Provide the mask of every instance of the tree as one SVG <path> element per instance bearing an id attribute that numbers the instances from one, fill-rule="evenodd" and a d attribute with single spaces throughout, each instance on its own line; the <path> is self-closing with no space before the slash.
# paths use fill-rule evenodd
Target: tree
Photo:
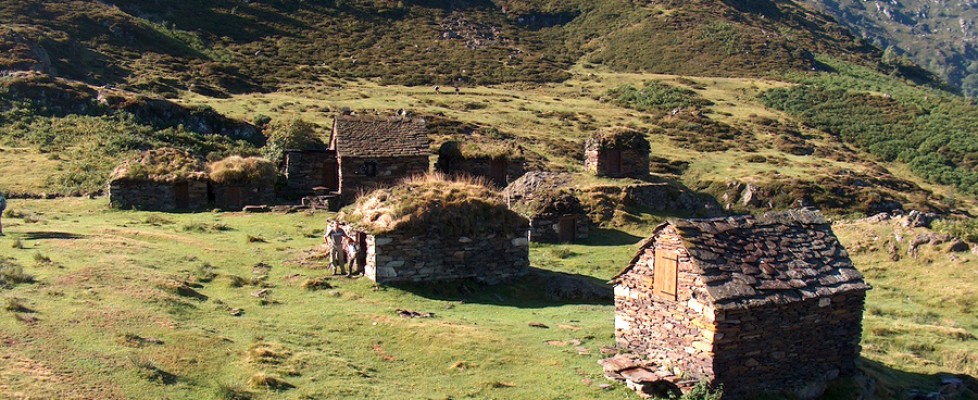
<path id="1" fill-rule="evenodd" d="M 268 140 L 262 152 L 264 156 L 270 160 L 278 162 L 283 161 L 285 150 L 312 150 L 325 148 L 325 144 L 317 131 L 318 126 L 297 118 L 283 121 L 273 121 L 266 128 L 265 133 Z"/>

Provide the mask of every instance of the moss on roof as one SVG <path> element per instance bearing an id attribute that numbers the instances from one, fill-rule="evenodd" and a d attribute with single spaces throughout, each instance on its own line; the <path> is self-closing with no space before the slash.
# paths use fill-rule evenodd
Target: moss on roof
<path id="1" fill-rule="evenodd" d="M 587 147 L 590 149 L 632 149 L 650 151 L 650 145 L 648 140 L 643 132 L 631 128 L 623 127 L 608 127 L 600 130 L 587 140 Z"/>
<path id="2" fill-rule="evenodd" d="M 482 140 L 474 140 L 470 139 L 463 141 L 453 140 L 443 143 L 438 151 L 439 157 L 444 157 L 454 159 L 479 159 L 481 158 L 515 160 L 524 158 L 523 149 L 518 145 L 512 142 L 504 141 Z"/>
<path id="3" fill-rule="evenodd" d="M 231 156 L 219 161 L 211 163 L 208 168 L 210 178 L 213 182 L 221 184 L 238 185 L 273 185 L 277 178 L 277 172 L 275 164 L 267 159 L 256 157 L 250 157 L 246 158 L 238 156 Z"/>
<path id="4" fill-rule="evenodd" d="M 498 193 L 471 179 L 451 180 L 441 174 L 431 174 L 408 179 L 394 187 L 379 189 L 362 196 L 352 205 L 346 208 L 340 215 L 340 219 L 372 234 L 397 233 L 450 236 L 473 236 L 481 234 L 524 234 L 528 228 L 528 221 L 514 211 L 509 210 Z"/>
<path id="5" fill-rule="evenodd" d="M 124 162 L 115 169 L 109 179 L 116 181 L 121 180 L 136 181 L 168 182 L 167 183 L 206 179 L 203 161 L 188 152 L 172 148 L 162 148 L 146 151 Z"/>

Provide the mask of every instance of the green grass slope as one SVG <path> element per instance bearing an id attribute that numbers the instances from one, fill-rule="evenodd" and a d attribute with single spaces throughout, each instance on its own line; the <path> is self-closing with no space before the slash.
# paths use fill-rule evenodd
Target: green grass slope
<path id="1" fill-rule="evenodd" d="M 376 288 L 368 280 L 326 277 L 324 253 L 316 250 L 327 214 L 167 214 L 108 210 L 104 199 L 12 200 L 4 223 L 8 236 L 0 239 L 0 341 L 0 398 L 200 399 L 417 398 L 609 399 L 636 398 L 622 385 L 605 389 L 598 361 L 604 348 L 613 346 L 613 305 L 609 302 L 550 301 L 542 295 L 548 275 L 490 289 L 471 286 L 468 291 L 447 287 L 423 289 Z M 942 373 L 978 375 L 975 340 L 978 324 L 972 305 L 976 298 L 970 279 L 978 259 L 969 253 L 945 254 L 941 248 L 923 247 L 914 258 L 906 254 L 907 238 L 922 232 L 892 224 L 841 223 L 834 227 L 871 284 L 863 340 L 863 369 L 878 382 L 877 399 L 903 398 L 910 389 L 935 389 Z M 597 230 L 588 242 L 575 245 L 535 245 L 530 249 L 534 267 L 603 283 L 625 266 L 651 225 L 638 225 L 623 231 Z M 436 314 L 432 319 L 407 319 L 397 315 L 399 308 Z"/>

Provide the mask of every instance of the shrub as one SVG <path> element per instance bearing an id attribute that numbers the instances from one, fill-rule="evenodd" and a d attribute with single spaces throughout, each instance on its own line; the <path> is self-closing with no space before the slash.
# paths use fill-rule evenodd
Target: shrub
<path id="1" fill-rule="evenodd" d="M 277 163 L 283 161 L 285 150 L 310 150 L 324 148 L 325 144 L 317 131 L 317 126 L 300 119 L 292 119 L 284 121 L 275 121 L 269 124 L 266 130 L 267 142 L 263 152 L 265 157 Z"/>
<path id="2" fill-rule="evenodd" d="M 723 392 L 722 388 L 712 389 L 707 382 L 701 381 L 696 384 L 690 391 L 682 395 L 678 400 L 721 400 L 723 396 Z M 670 397 L 676 399 L 676 396 Z"/>
<path id="3" fill-rule="evenodd" d="M 4 258 L 0 258 L 0 287 L 11 287 L 18 284 L 27 283 L 32 283 L 36 280 L 32 275 L 28 274 L 23 271 L 23 267 L 18 264 L 13 260 Z"/>
<path id="4" fill-rule="evenodd" d="M 972 219 L 953 220 L 949 219 L 943 219 L 934 222 L 933 225 L 934 230 L 941 233 L 956 237 L 971 243 L 978 243 L 978 220 Z"/>
<path id="5" fill-rule="evenodd" d="M 640 89 L 632 85 L 623 85 L 609 90 L 607 94 L 615 104 L 641 111 L 669 111 L 679 108 L 698 108 L 713 105 L 710 101 L 702 98 L 692 90 L 677 87 L 657 82 L 651 81 L 646 83 L 644 87 Z"/>

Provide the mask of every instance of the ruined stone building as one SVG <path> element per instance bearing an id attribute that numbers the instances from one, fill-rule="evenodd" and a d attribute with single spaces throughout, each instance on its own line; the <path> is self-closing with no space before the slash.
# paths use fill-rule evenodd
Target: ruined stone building
<path id="1" fill-rule="evenodd" d="M 513 144 L 500 144 L 495 142 L 461 141 L 448 141 L 439 146 L 436 170 L 451 176 L 469 176 L 483 178 L 489 183 L 499 188 L 503 188 L 526 173 L 526 162 L 523 147 Z"/>
<path id="2" fill-rule="evenodd" d="M 342 218 L 356 229 L 356 238 L 361 244 L 361 259 L 364 263 L 365 276 L 381 284 L 412 283 L 467 279 L 473 279 L 491 284 L 513 279 L 527 273 L 529 266 L 528 221 L 508 208 L 497 193 L 482 185 L 448 180 L 442 175 L 430 175 L 413 179 L 393 187 L 378 189 L 359 198 L 349 211 L 344 212 Z"/>
<path id="3" fill-rule="evenodd" d="M 335 118 L 329 145 L 336 158 L 336 179 L 338 192 L 345 198 L 351 199 L 359 193 L 368 190 L 395 184 L 408 177 L 428 173 L 430 165 L 430 144 L 424 119 L 388 116 L 339 115 Z M 332 170 L 327 169 L 326 174 L 333 174 Z M 332 167 L 332 163 L 326 163 L 327 167 Z"/>
<path id="4" fill-rule="evenodd" d="M 277 177 L 277 171 L 274 163 L 264 158 L 231 156 L 222 160 L 214 162 L 208 165 L 208 171 L 210 180 L 211 196 L 216 207 L 227 210 L 241 210 L 246 206 L 252 205 L 254 206 L 271 204 L 275 199 L 275 184 Z"/>
<path id="5" fill-rule="evenodd" d="M 650 166 L 650 144 L 642 132 L 620 127 L 601 129 L 587 140 L 585 146 L 585 167 L 588 172 L 598 176 L 616 178 L 630 177 L 635 178 L 643 178 L 649 176 Z"/>
<path id="6" fill-rule="evenodd" d="M 591 223 L 586 211 L 577 197 L 567 187 L 554 187 L 551 181 L 560 180 L 552 178 L 553 173 L 539 172 L 530 172 L 511 184 L 504 192 L 512 209 L 528 219 L 531 227 L 530 236 L 531 241 L 543 243 L 568 243 L 579 242 L 587 239 Z"/>
<path id="7" fill-rule="evenodd" d="M 110 203 L 113 207 L 123 209 L 135 209 L 149 211 L 185 211 L 205 208 L 208 204 L 208 177 L 201 160 L 184 151 L 171 148 L 163 148 L 145 152 L 125 162 L 116 168 L 111 175 L 108 190 Z"/>
<path id="8" fill-rule="evenodd" d="M 283 170 L 286 180 L 286 188 L 290 195 L 295 197 L 313 195 L 320 187 L 322 192 L 339 192 L 339 173 L 336 152 L 332 150 L 321 149 L 319 150 L 286 150 Z"/>
<path id="9" fill-rule="evenodd" d="M 744 398 L 769 390 L 787 390 L 793 394 L 812 393 L 834 378 L 855 373 L 860 350 L 861 325 L 867 285 L 825 219 L 816 211 L 803 210 L 761 215 L 697 220 L 681 220 L 657 226 L 628 267 L 614 279 L 616 311 L 615 330 L 618 347 L 630 350 L 679 375 L 706 380 L 724 388 L 725 398 Z"/>

